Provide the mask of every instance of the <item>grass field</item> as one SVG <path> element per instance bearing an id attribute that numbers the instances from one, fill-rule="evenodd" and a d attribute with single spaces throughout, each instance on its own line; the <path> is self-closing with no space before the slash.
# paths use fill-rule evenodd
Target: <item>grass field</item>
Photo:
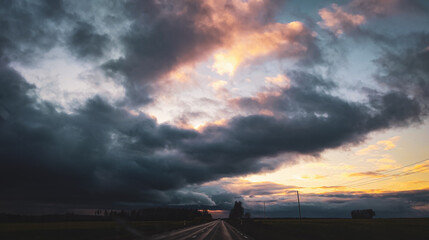
<path id="1" fill-rule="evenodd" d="M 99 221 L 97 222 L 59 222 L 37 223 L 0 223 L 0 239 L 3 240 L 31 240 L 35 239 L 52 240 L 87 240 L 101 239 L 112 240 L 119 239 L 124 240 L 131 239 L 135 239 L 140 236 L 147 236 L 184 227 L 184 221 L 145 221 L 143 222 Z M 198 224 L 202 222 L 190 222 L 188 221 L 186 225 L 187 226 Z"/>
<path id="2" fill-rule="evenodd" d="M 398 239 L 411 240 L 429 239 L 429 218 L 424 219 L 367 219 L 363 220 L 353 219 L 303 219 L 301 223 L 298 219 L 255 219 L 250 221 L 246 221 L 241 224 L 238 222 L 230 222 L 236 227 L 242 231 L 255 238 L 260 240 L 267 239 L 273 240 L 280 239 L 286 239 L 290 240 L 299 239 L 327 239 L 331 240 L 340 239 L 345 239 L 349 240 L 356 239 L 364 240 L 377 239 Z"/>
<path id="3" fill-rule="evenodd" d="M 339 239 L 345 239 L 349 240 L 360 239 L 368 240 L 375 239 L 397 239 L 412 240 L 429 239 L 429 219 L 376 219 L 366 220 L 344 219 L 305 219 L 301 221 L 294 219 L 252 219 L 254 220 L 241 222 L 228 221 L 239 229 L 258 240 L 268 240 L 285 239 L 289 240 L 300 239 L 312 239 L 319 240 L 328 239 L 332 240 Z M 96 222 L 62 222 L 40 223 L 0 223 L 0 240 L 6 240 L 31 239 L 62 240 L 101 239 L 112 240 L 119 239 L 124 240 L 131 239 L 135 239 L 140 235 L 147 236 L 184 227 L 183 221 L 147 221 L 141 222 L 100 221 Z M 198 224 L 202 222 L 187 222 L 187 226 Z"/>

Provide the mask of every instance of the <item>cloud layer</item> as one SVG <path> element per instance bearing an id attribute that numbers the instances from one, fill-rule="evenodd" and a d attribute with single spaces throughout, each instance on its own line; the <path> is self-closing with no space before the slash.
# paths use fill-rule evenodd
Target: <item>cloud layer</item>
<path id="1" fill-rule="evenodd" d="M 0 202 L 8 204 L 19 201 L 36 204 L 62 204 L 89 207 L 95 206 L 169 204 L 196 204 L 214 205 L 232 196 L 227 194 L 210 197 L 206 194 L 187 189 L 187 187 L 223 178 L 274 170 L 283 164 L 295 162 L 297 154 L 317 156 L 325 150 L 360 143 L 371 132 L 418 123 L 427 116 L 429 92 L 429 38 L 427 32 L 408 35 L 400 48 L 387 47 L 376 61 L 377 72 L 373 77 L 381 89 L 362 89 L 363 101 L 353 101 L 335 93 L 341 87 L 324 74 L 304 68 L 286 71 L 275 78 L 266 78 L 276 86 L 252 97 L 239 97 L 230 101 L 233 107 L 247 113 L 236 116 L 219 124 L 208 124 L 197 131 L 167 124 L 160 124 L 147 114 L 129 110 L 153 101 L 153 92 L 158 91 L 166 75 L 185 66 L 192 66 L 212 57 L 214 69 L 220 74 L 233 74 L 240 65 L 254 64 L 265 59 L 287 59 L 298 63 L 319 62 L 321 51 L 317 44 L 317 34 L 301 22 L 275 23 L 276 12 L 283 4 L 279 1 L 226 1 L 222 4 L 214 1 L 127 1 L 113 10 L 101 8 L 102 19 L 117 22 L 111 30 L 87 19 L 97 18 L 78 11 L 80 5 L 59 1 L 8 1 L 1 6 L 0 20 L 5 26 L 0 36 Z M 30 83 L 14 68 L 14 64 L 36 64 L 39 57 L 56 47 L 67 49 L 77 60 L 101 63 L 97 67 L 113 78 L 126 89 L 126 97 L 120 101 L 113 103 L 99 96 L 88 99 L 84 105 L 76 107 L 72 113 L 60 112 L 52 103 L 41 100 Z M 366 17 L 346 13 L 341 7 L 333 4 L 333 11 L 323 9 L 319 12 L 324 21 L 322 25 L 337 35 L 350 31 L 363 23 Z M 267 186 L 262 184 L 239 194 L 253 194 Z M 366 9 L 370 6 L 355 3 L 356 8 Z"/>

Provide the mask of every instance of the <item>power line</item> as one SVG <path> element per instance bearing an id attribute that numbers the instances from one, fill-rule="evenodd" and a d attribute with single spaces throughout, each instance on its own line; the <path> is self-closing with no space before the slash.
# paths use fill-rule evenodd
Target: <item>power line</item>
<path id="1" fill-rule="evenodd" d="M 351 181 L 343 185 L 344 186 L 350 186 L 359 185 L 364 183 L 373 181 L 372 177 L 370 176 L 357 180 Z M 401 169 L 415 165 L 419 163 L 424 162 L 429 160 L 429 158 L 422 160 L 397 168 L 385 171 L 381 171 L 380 174 L 384 174 L 394 172 Z M 392 177 L 392 175 L 387 175 L 385 176 L 381 176 L 384 177 Z M 372 179 L 369 181 L 364 181 L 368 179 Z M 350 184 L 352 185 L 349 185 Z"/>
<path id="2" fill-rule="evenodd" d="M 365 185 L 370 184 L 377 182 L 378 182 L 391 179 L 395 177 L 399 177 L 406 176 L 414 174 L 422 173 L 424 172 L 418 171 L 413 172 L 414 170 L 412 169 L 410 170 L 409 170 L 399 174 L 397 174 L 386 176 L 386 178 L 384 179 L 379 179 L 362 183 L 357 184 L 353 185 L 350 185 L 353 187 Z"/>
<path id="3" fill-rule="evenodd" d="M 400 169 L 402 169 L 406 167 L 407 167 L 429 160 L 429 158 L 427 159 L 421 160 L 404 166 L 397 168 L 389 170 L 381 171 L 380 174 L 383 174 L 396 171 Z M 352 181 L 351 181 L 345 184 L 348 184 L 361 181 L 366 179 L 370 179 L 372 177 L 370 176 L 360 179 Z"/>
<path id="4" fill-rule="evenodd" d="M 420 173 L 422 172 L 414 172 L 414 173 L 403 175 L 393 175 L 387 176 L 384 178 L 378 179 L 371 181 L 369 181 L 353 185 L 347 186 L 348 187 L 356 187 L 372 184 L 378 182 L 389 180 L 393 179 L 395 177 L 399 177 L 409 175 Z"/>
<path id="5" fill-rule="evenodd" d="M 395 176 L 388 176 L 390 177 L 374 180 L 370 181 L 359 184 L 347 186 L 350 187 L 354 187 L 366 185 L 371 184 L 377 182 L 388 180 L 392 179 Z"/>
<path id="6" fill-rule="evenodd" d="M 416 171 L 413 169 L 411 169 L 400 173 L 388 175 L 385 176 L 380 179 L 377 179 L 364 182 L 357 183 L 350 185 L 347 186 L 350 187 L 354 187 L 361 186 L 387 180 L 391 179 L 395 177 L 399 177 L 406 176 L 419 173 L 423 173 L 420 171 Z M 396 170 L 400 169 L 417 164 L 417 163 L 421 162 L 420 160 L 419 162 L 412 164 L 396 169 Z M 425 161 L 428 159 L 424 160 Z M 393 171 L 388 171 L 391 172 Z"/>

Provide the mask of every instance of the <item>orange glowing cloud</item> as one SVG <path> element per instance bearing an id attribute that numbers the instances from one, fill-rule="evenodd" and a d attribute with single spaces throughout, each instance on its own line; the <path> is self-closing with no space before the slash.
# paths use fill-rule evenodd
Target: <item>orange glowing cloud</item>
<path id="1" fill-rule="evenodd" d="M 282 74 L 278 74 L 277 76 L 273 77 L 265 77 L 265 82 L 269 84 L 283 88 L 289 88 L 291 83 L 291 80 L 286 76 Z"/>
<path id="2" fill-rule="evenodd" d="M 323 175 L 319 175 L 317 174 L 312 176 L 308 175 L 304 175 L 300 177 L 303 179 L 313 179 L 315 180 L 324 179 L 327 177 Z"/>
<path id="3" fill-rule="evenodd" d="M 206 0 L 201 5 L 205 13 L 194 15 L 193 24 L 194 31 L 203 35 L 202 40 L 206 40 L 208 35 L 214 41 L 207 41 L 207 44 L 192 44 L 192 51 L 184 52 L 175 63 L 160 79 L 166 78 L 180 82 L 189 82 L 192 74 L 189 69 L 194 69 L 196 65 L 210 58 L 214 60 L 211 69 L 219 74 L 232 76 L 241 65 L 251 63 L 267 57 L 292 58 L 294 59 L 303 57 L 308 53 L 316 34 L 300 22 L 296 21 L 288 23 L 276 23 L 274 18 L 276 10 L 280 4 L 274 1 L 252 0 Z M 182 7 L 173 5 L 171 10 L 165 9 L 162 15 L 186 16 L 191 11 L 189 7 Z"/>
<path id="4" fill-rule="evenodd" d="M 397 143 L 400 139 L 400 137 L 398 136 L 396 136 L 386 140 L 381 140 L 379 141 L 375 144 L 370 145 L 365 148 L 361 149 L 357 152 L 355 153 L 358 155 L 367 155 L 375 151 L 380 150 L 381 150 L 381 148 L 386 151 L 386 150 L 390 150 L 395 148 L 396 146 L 396 141 Z"/>
<path id="5" fill-rule="evenodd" d="M 295 186 L 290 186 L 267 181 L 261 182 L 254 182 L 242 179 L 230 179 L 221 181 L 223 187 L 231 192 L 237 193 L 241 195 L 250 196 L 255 197 L 253 196 L 276 195 L 283 195 L 291 189 L 295 189 L 300 188 Z"/>
<path id="6" fill-rule="evenodd" d="M 237 32 L 232 40 L 232 44 L 218 52 L 214 56 L 214 62 L 211 68 L 219 74 L 227 74 L 231 77 L 238 67 L 242 64 L 276 53 L 281 53 L 282 56 L 296 57 L 301 55 L 307 51 L 307 46 L 299 41 L 300 38 L 307 37 L 313 37 L 316 35 L 300 22 L 292 22 L 287 24 L 281 23 L 276 23 L 270 24 L 264 27 L 262 32 L 256 31 L 248 33 L 249 32 Z"/>
<path id="7" fill-rule="evenodd" d="M 411 167 L 407 168 L 404 169 L 404 175 L 407 175 L 412 173 L 429 172 L 429 160 L 426 161 L 420 164 L 415 165 Z"/>
<path id="8" fill-rule="evenodd" d="M 379 150 L 380 148 L 379 146 L 375 145 L 371 145 L 367 146 L 367 147 L 360 150 L 355 154 L 360 155 L 366 155 L 371 152 L 375 150 Z"/>
<path id="9" fill-rule="evenodd" d="M 336 4 L 332 4 L 332 10 L 325 8 L 319 10 L 319 14 L 323 21 L 318 23 L 321 27 L 329 29 L 332 32 L 337 36 L 339 36 L 346 32 L 350 32 L 365 22 L 365 16 L 357 14 L 352 14 L 345 11 L 339 6 Z"/>
<path id="10" fill-rule="evenodd" d="M 396 163 L 396 161 L 392 159 L 388 158 L 371 158 L 366 160 L 367 162 L 376 163 Z"/>
<path id="11" fill-rule="evenodd" d="M 203 131 L 204 131 L 205 128 L 212 126 L 226 126 L 228 124 L 228 120 L 226 119 L 220 119 L 215 121 L 209 122 L 204 122 L 200 124 L 196 125 L 187 125 L 189 129 L 190 128 L 191 128 L 200 132 Z"/>
<path id="12" fill-rule="evenodd" d="M 172 80 L 184 83 L 184 82 L 188 82 L 191 80 L 191 76 L 193 72 L 193 69 L 189 66 L 187 66 L 185 65 L 174 70 L 169 73 L 168 78 Z"/>
<path id="13" fill-rule="evenodd" d="M 272 110 L 265 109 L 263 109 L 258 112 L 258 113 L 262 115 L 270 116 L 274 117 L 275 116 L 274 112 L 270 111 Z"/>
<path id="14" fill-rule="evenodd" d="M 208 210 L 208 211 L 212 216 L 212 217 L 216 219 L 217 218 L 224 218 L 228 217 L 229 211 L 225 210 Z"/>
<path id="15" fill-rule="evenodd" d="M 223 80 L 218 80 L 213 82 L 209 85 L 215 90 L 218 90 L 222 88 L 226 85 L 227 85 L 227 82 Z"/>
<path id="16" fill-rule="evenodd" d="M 161 79 L 168 78 L 180 81 L 189 81 L 189 75 L 186 71 L 182 71 L 183 67 L 187 67 L 194 68 L 197 63 L 204 61 L 213 56 L 214 53 L 219 53 L 220 49 L 227 50 L 232 47 L 236 48 L 237 39 L 241 39 L 245 36 L 252 36 L 245 41 L 262 41 L 259 32 L 268 26 L 269 31 L 274 31 L 276 27 L 271 21 L 274 21 L 275 11 L 280 3 L 271 1 L 253 0 L 207 0 L 196 3 L 195 6 L 199 7 L 198 11 L 192 8 L 193 4 L 183 3 L 179 1 L 175 1 L 162 9 L 160 13 L 160 17 L 168 17 L 172 16 L 179 19 L 187 19 L 187 16 L 192 16 L 191 28 L 196 34 L 195 42 L 189 42 L 190 48 L 180 53 L 169 69 L 163 71 L 160 77 Z M 222 60 L 222 55 L 215 55 L 218 62 L 214 65 L 219 69 L 226 69 L 218 71 L 233 72 L 240 60 L 227 53 Z M 242 50 L 234 50 L 236 53 Z M 291 24 L 290 29 L 295 24 Z M 253 50 L 259 52 L 262 50 Z M 249 42 L 244 45 L 248 46 Z M 223 66 L 220 62 L 224 62 Z"/>
<path id="17" fill-rule="evenodd" d="M 377 178 L 382 177 L 385 175 L 378 173 L 380 172 L 374 171 L 369 171 L 365 172 L 360 172 L 347 174 L 347 176 L 352 177 L 372 177 Z"/>
<path id="18" fill-rule="evenodd" d="M 387 140 L 379 141 L 378 140 L 377 144 L 382 145 L 384 146 L 384 150 L 387 150 L 394 149 L 396 146 L 395 142 L 399 141 L 400 137 L 398 136 L 394 136 L 396 137 L 393 137 Z"/>

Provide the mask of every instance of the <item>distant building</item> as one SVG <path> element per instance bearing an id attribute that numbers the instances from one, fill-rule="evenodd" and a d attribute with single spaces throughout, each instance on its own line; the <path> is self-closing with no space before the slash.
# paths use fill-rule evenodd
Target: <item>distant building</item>
<path id="1" fill-rule="evenodd" d="M 353 219 L 371 219 L 376 215 L 374 211 L 371 209 L 365 209 L 363 210 L 353 210 L 351 211 L 351 215 Z"/>

